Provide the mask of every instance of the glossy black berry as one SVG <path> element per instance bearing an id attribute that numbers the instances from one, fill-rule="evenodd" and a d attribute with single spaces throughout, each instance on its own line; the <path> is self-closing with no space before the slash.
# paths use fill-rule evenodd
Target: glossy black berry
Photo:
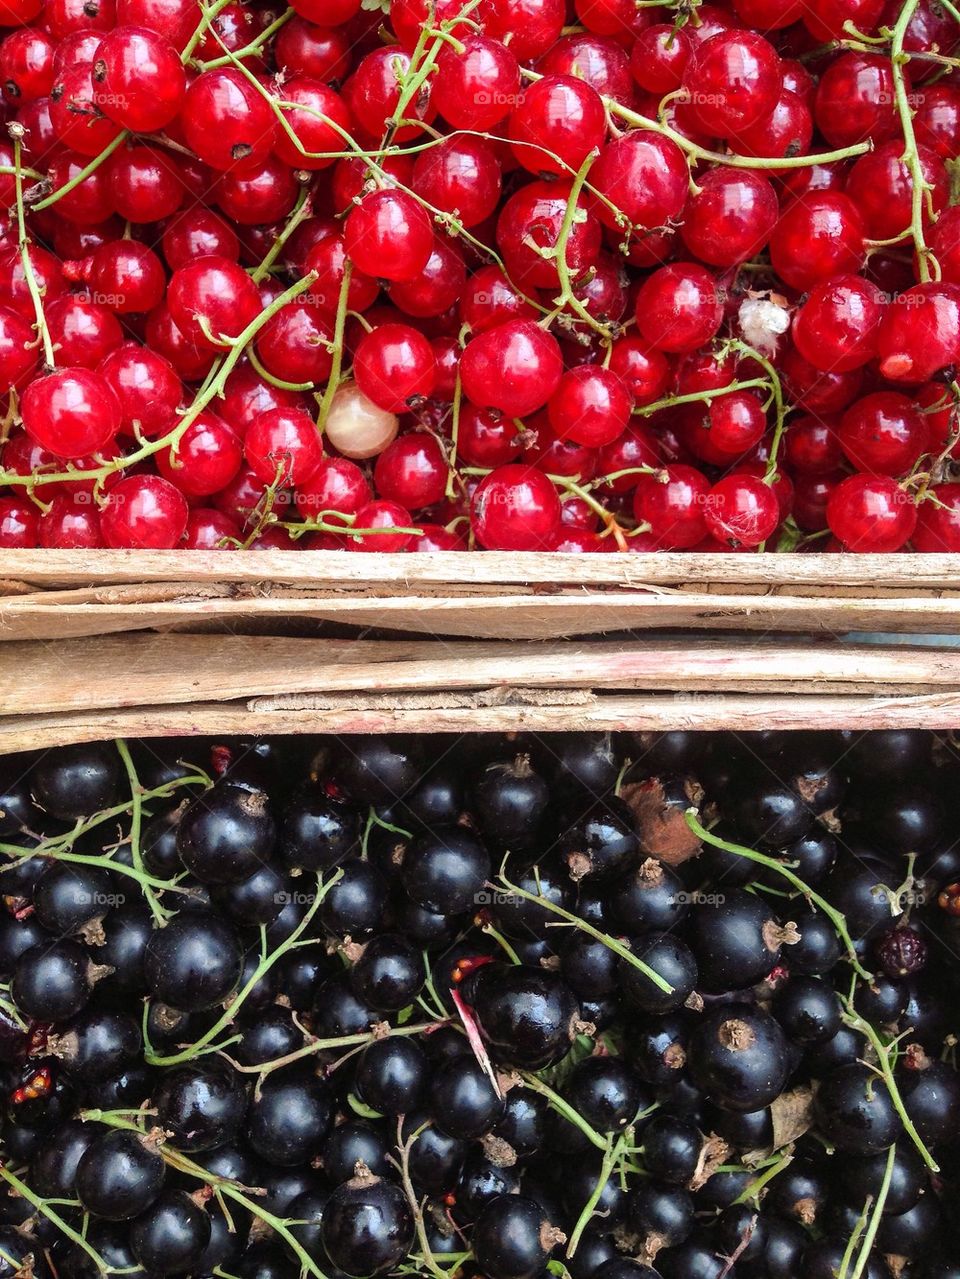
<path id="1" fill-rule="evenodd" d="M 343 864 L 341 876 L 325 895 L 320 911 L 324 927 L 334 935 L 356 939 L 369 935 L 381 925 L 387 904 L 388 888 L 383 876 L 367 861 L 351 860 Z"/>
<path id="2" fill-rule="evenodd" d="M 604 1132 L 619 1131 L 635 1120 L 640 1112 L 653 1104 L 653 1095 L 644 1088 L 639 1078 L 622 1059 L 614 1056 L 596 1056 L 585 1059 L 575 1067 L 566 1086 L 564 1095 L 576 1112 L 598 1131 Z"/>
<path id="3" fill-rule="evenodd" d="M 857 1155 L 878 1154 L 896 1140 L 901 1128 L 901 1123 L 884 1082 L 866 1066 L 857 1063 L 840 1067 L 822 1080 L 815 1098 L 815 1111 L 819 1127 L 840 1151 Z"/>
<path id="4" fill-rule="evenodd" d="M 495 1060 L 533 1070 L 541 1069 L 566 1055 L 576 1033 L 578 1006 L 573 994 L 558 975 L 549 971 L 489 963 L 480 970 L 474 998 L 474 1011 L 480 1030 Z"/>
<path id="5" fill-rule="evenodd" d="M 96 973 L 88 952 L 73 940 L 64 940 L 40 943 L 21 954 L 14 967 L 11 985 L 11 994 L 18 1009 L 27 1017 L 40 1022 L 59 1022 L 67 1020 L 80 1012 L 88 1000 Z"/>
<path id="6" fill-rule="evenodd" d="M 550 805 L 550 789 L 546 782 L 532 767 L 528 756 L 518 756 L 511 764 L 490 764 L 475 787 L 472 798 L 473 806 L 481 831 L 492 844 L 505 849 L 520 850 L 531 847 Z"/>
<path id="7" fill-rule="evenodd" d="M 77 1195 L 85 1209 L 96 1216 L 113 1221 L 129 1220 L 146 1210 L 159 1196 L 165 1177 L 165 1166 L 162 1157 L 148 1139 L 137 1133 L 114 1128 L 105 1132 L 90 1144 L 79 1160 L 75 1180 Z"/>
<path id="8" fill-rule="evenodd" d="M 390 1146 L 384 1126 L 370 1122 L 349 1120 L 333 1127 L 323 1145 L 321 1156 L 324 1171 L 330 1184 L 335 1185 L 351 1180 L 356 1174 L 359 1165 L 379 1176 L 391 1175 L 395 1170 L 389 1161 Z"/>
<path id="9" fill-rule="evenodd" d="M 672 1185 L 686 1185 L 695 1174 L 703 1146 L 703 1137 L 694 1124 L 676 1116 L 665 1114 L 655 1114 L 645 1128 L 643 1135 L 644 1166 L 654 1179 Z"/>
<path id="10" fill-rule="evenodd" d="M 236 988 L 242 971 L 242 954 L 234 932 L 217 917 L 203 913 L 180 913 L 153 934 L 145 952 L 145 975 L 150 993 L 162 1002 L 186 1011 L 199 1011 L 221 1004 Z"/>
<path id="11" fill-rule="evenodd" d="M 648 857 L 634 870 L 611 885 L 607 893 L 611 915 L 620 927 L 632 934 L 667 931 L 677 926 L 687 914 L 689 909 L 688 895 L 680 878 L 668 865 Z"/>
<path id="12" fill-rule="evenodd" d="M 247 1106 L 247 1093 L 242 1078 L 236 1072 L 216 1063 L 188 1063 L 165 1072 L 154 1094 L 160 1126 L 173 1133 L 173 1144 L 185 1153 L 211 1150 L 233 1140 L 242 1125 Z"/>
<path id="13" fill-rule="evenodd" d="M 107 1008 L 88 1007 L 47 1042 L 48 1046 L 65 1064 L 73 1075 L 85 1082 L 100 1080 L 116 1074 L 139 1057 L 143 1046 L 140 1023 L 131 1015 Z"/>
<path id="14" fill-rule="evenodd" d="M 63 862 L 52 864 L 37 883 L 34 895 L 34 904 L 39 922 L 51 932 L 61 936 L 78 933 L 87 925 L 98 919 L 124 899 L 115 892 L 110 877 L 105 871 L 83 865 Z"/>
<path id="15" fill-rule="evenodd" d="M 132 1223 L 130 1237 L 134 1254 L 150 1275 L 164 1276 L 185 1274 L 195 1266 L 209 1242 L 211 1229 L 208 1215 L 194 1201 L 186 1191 L 171 1190 L 166 1192 Z"/>
<path id="16" fill-rule="evenodd" d="M 610 796 L 592 807 L 588 813 L 566 828 L 558 842 L 558 852 L 571 879 L 576 883 L 587 878 L 601 882 L 621 876 L 631 868 L 638 858 L 639 844 L 630 810 L 622 800 L 614 796 Z"/>
<path id="17" fill-rule="evenodd" d="M 323 1246 L 333 1265 L 349 1276 L 368 1276 L 387 1272 L 406 1255 L 413 1241 L 414 1229 L 410 1207 L 401 1188 L 394 1183 L 365 1174 L 343 1183 L 334 1190 L 324 1210 L 320 1232 Z"/>
<path id="18" fill-rule="evenodd" d="M 464 1058 L 447 1063 L 434 1077 L 429 1094 L 431 1108 L 440 1127 L 452 1136 L 467 1139 L 480 1137 L 494 1126 L 503 1113 L 503 1101 L 486 1074 L 476 1061 Z"/>
<path id="19" fill-rule="evenodd" d="M 658 1184 L 652 1180 L 644 1180 L 631 1192 L 628 1207 L 628 1216 L 631 1227 L 642 1240 L 647 1251 L 654 1254 L 662 1247 L 673 1247 L 682 1242 L 689 1236 L 694 1224 L 694 1206 L 691 1194 L 681 1187 Z"/>
<path id="20" fill-rule="evenodd" d="M 455 826 L 441 828 L 418 836 L 411 842 L 404 860 L 403 879 L 406 890 L 415 902 L 426 909 L 443 914 L 454 914 L 474 908 L 491 872 L 491 857 L 479 839 L 464 828 Z"/>
<path id="21" fill-rule="evenodd" d="M 637 938 L 630 945 L 631 953 L 660 979 L 659 984 L 651 974 L 621 957 L 618 968 L 620 987 L 629 1004 L 647 1013 L 663 1014 L 682 1007 L 693 993 L 698 980 L 698 967 L 693 952 L 681 939 L 670 933 L 650 933 Z"/>
<path id="22" fill-rule="evenodd" d="M 364 803 L 372 805 L 387 805 L 403 798 L 417 783 L 420 766 L 419 750 L 409 740 L 385 736 L 345 738 L 341 740 L 342 753 L 336 762 L 336 778 L 348 793 Z"/>
<path id="23" fill-rule="evenodd" d="M 201 882 L 212 884 L 232 884 L 247 879 L 273 855 L 277 834 L 269 798 L 264 790 L 227 782 L 218 784 L 193 802 L 180 819 L 177 837 L 179 854 L 185 866 Z"/>
<path id="24" fill-rule="evenodd" d="M 788 1037 L 795 1043 L 808 1044 L 823 1042 L 832 1038 L 842 1024 L 839 1000 L 834 990 L 823 979 L 799 975 L 778 986 L 770 1009 Z"/>
<path id="25" fill-rule="evenodd" d="M 31 1162 L 29 1184 L 43 1198 L 74 1198 L 77 1168 L 82 1156 L 102 1132 L 95 1124 L 72 1119 L 56 1131 L 43 1143 Z"/>
<path id="26" fill-rule="evenodd" d="M 333 1107 L 328 1086 L 314 1074 L 296 1070 L 273 1074 L 266 1079 L 258 1096 L 254 1096 L 250 1104 L 247 1125 L 247 1138 L 251 1147 L 269 1163 L 283 1167 L 293 1167 L 307 1162 L 319 1153 L 332 1121 Z"/>
<path id="27" fill-rule="evenodd" d="M 713 993 L 744 989 L 763 979 L 779 961 L 784 934 L 770 908 L 760 896 L 735 889 L 712 895 L 701 895 L 690 916 L 691 945 L 699 970 L 699 983 L 704 990 Z"/>
<path id="28" fill-rule="evenodd" d="M 401 935 L 382 933 L 364 944 L 362 952 L 353 964 L 350 973 L 351 984 L 363 1002 L 379 1011 L 396 1012 L 412 1003 L 421 989 L 425 976 L 425 968 L 422 953 Z"/>
<path id="29" fill-rule="evenodd" d="M 768 1014 L 750 1004 L 721 1004 L 704 1014 L 691 1040 L 689 1054 L 691 1075 L 698 1086 L 723 1108 L 740 1111 L 753 1111 L 770 1104 L 782 1091 L 789 1069 L 789 1057 L 786 1039 L 778 1023 Z"/>
<path id="30" fill-rule="evenodd" d="M 32 792 L 39 806 L 52 816 L 68 821 L 88 816 L 110 807 L 119 801 L 123 771 L 120 758 L 114 746 L 108 743 L 85 743 L 63 747 L 41 756 L 34 768 L 31 779 Z"/>
<path id="31" fill-rule="evenodd" d="M 928 1176 L 924 1163 L 913 1145 L 902 1141 L 897 1144 L 883 1208 L 886 1214 L 899 1214 L 912 1209 L 928 1185 Z M 846 1202 L 859 1209 L 871 1196 L 875 1202 L 885 1179 L 888 1153 L 884 1150 L 877 1155 L 845 1158 L 837 1170 L 836 1187 Z"/>
<path id="32" fill-rule="evenodd" d="M 478 1262 L 490 1279 L 533 1279 L 541 1274 L 554 1247 L 563 1237 L 548 1221 L 541 1207 L 535 1200 L 519 1195 L 507 1195 L 496 1198 L 486 1205 L 475 1223 L 472 1238 L 474 1252 Z"/>

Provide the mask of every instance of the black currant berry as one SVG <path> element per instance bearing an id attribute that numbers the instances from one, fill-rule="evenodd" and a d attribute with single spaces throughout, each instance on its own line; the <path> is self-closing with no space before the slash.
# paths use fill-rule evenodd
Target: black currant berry
<path id="1" fill-rule="evenodd" d="M 699 970 L 699 982 L 703 990 L 713 993 L 744 989 L 762 980 L 779 962 L 783 940 L 791 935 L 777 923 L 769 906 L 755 894 L 736 889 L 729 892 L 700 897 L 690 917 L 691 945 Z"/>
<path id="2" fill-rule="evenodd" d="M 353 804 L 331 795 L 321 786 L 308 786 L 297 792 L 289 803 L 284 814 L 280 840 L 281 857 L 288 867 L 312 871 L 327 870 L 337 865 L 351 853 L 358 843 L 361 824 L 359 811 Z"/>
<path id="3" fill-rule="evenodd" d="M 232 1140 L 240 1130 L 247 1108 L 247 1095 L 240 1076 L 234 1071 L 216 1065 L 190 1063 L 165 1071 L 154 1096 L 159 1125 L 173 1133 L 173 1144 L 185 1153 L 212 1150 Z"/>
<path id="4" fill-rule="evenodd" d="M 451 1136 L 468 1139 L 480 1137 L 491 1130 L 503 1114 L 503 1100 L 480 1065 L 471 1059 L 463 1058 L 448 1063 L 436 1073 L 430 1089 L 430 1105 L 440 1127 Z"/>
<path id="5" fill-rule="evenodd" d="M 608 893 L 611 915 L 618 925 L 631 934 L 668 931 L 680 923 L 689 911 L 688 897 L 681 879 L 668 865 L 649 857 L 639 867 L 610 886 Z"/>
<path id="6" fill-rule="evenodd" d="M 105 1131 L 90 1144 L 79 1160 L 76 1173 L 76 1192 L 84 1209 L 99 1217 L 114 1221 L 128 1220 L 140 1214 L 152 1204 L 160 1193 L 165 1179 L 165 1164 L 155 1146 L 141 1134 L 119 1129 Z"/>
<path id="7" fill-rule="evenodd" d="M 151 1276 L 182 1275 L 193 1269 L 209 1243 L 211 1231 L 210 1220 L 206 1212 L 198 1206 L 187 1192 L 180 1190 L 170 1190 L 161 1195 L 144 1213 L 132 1222 L 130 1236 L 133 1253 Z"/>
<path id="8" fill-rule="evenodd" d="M 294 1167 L 304 1163 L 318 1155 L 333 1118 L 333 1108 L 329 1088 L 316 1075 L 298 1070 L 278 1073 L 270 1076 L 264 1081 L 259 1095 L 255 1095 L 250 1105 L 247 1126 L 247 1138 L 251 1147 L 264 1159 L 277 1166 Z"/>
<path id="9" fill-rule="evenodd" d="M 516 851 L 531 848 L 550 803 L 550 790 L 546 782 L 532 769 L 529 757 L 520 755 L 510 764 L 490 764 L 475 787 L 473 794 L 473 806 L 481 832 L 495 846 Z"/>
<path id="10" fill-rule="evenodd" d="M 488 852 L 476 837 L 463 827 L 452 826 L 419 835 L 410 843 L 403 865 L 403 881 L 407 891 L 415 902 L 428 910 L 448 915 L 474 909 L 491 872 L 491 860 Z"/>
<path id="11" fill-rule="evenodd" d="M 494 963 L 480 968 L 474 998 L 474 1011 L 478 1025 L 496 1060 L 533 1070 L 541 1069 L 561 1059 L 568 1051 L 575 1035 L 579 1009 L 573 994 L 557 974 L 518 965 L 511 966 Z"/>
<path id="12" fill-rule="evenodd" d="M 682 940 L 669 933 L 650 933 L 637 938 L 630 945 L 631 953 L 656 974 L 671 989 L 665 990 L 647 973 L 622 957 L 618 967 L 620 987 L 629 1003 L 646 1013 L 665 1014 L 683 1006 L 694 991 L 698 978 L 697 962 L 692 951 Z"/>
<path id="13" fill-rule="evenodd" d="M 327 931 L 341 937 L 360 938 L 372 934 L 382 923 L 387 904 L 388 886 L 382 875 L 368 861 L 348 860 L 341 868 L 341 877 L 329 889 L 320 908 L 321 920 Z"/>
<path id="14" fill-rule="evenodd" d="M 151 994 L 165 1004 L 190 1012 L 211 1008 L 223 1002 L 238 986 L 242 970 L 242 954 L 235 935 L 219 918 L 202 912 L 181 912 L 153 934 L 145 952 L 145 976 Z"/>
<path id="15" fill-rule="evenodd" d="M 769 1105 L 781 1092 L 789 1071 L 789 1057 L 786 1039 L 776 1021 L 757 1007 L 736 1003 L 719 1005 L 704 1014 L 691 1040 L 689 1054 L 691 1073 L 696 1084 L 721 1108 L 739 1111 L 754 1111 Z"/>
<path id="16" fill-rule="evenodd" d="M 858 1155 L 872 1155 L 886 1149 L 899 1135 L 901 1123 L 885 1083 L 869 1067 L 856 1063 L 840 1067 L 823 1078 L 815 1097 L 815 1112 L 819 1128 L 836 1148 L 843 1152 Z"/>
<path id="17" fill-rule="evenodd" d="M 490 1279 L 533 1279 L 541 1274 L 554 1247 L 564 1239 L 563 1234 L 550 1224 L 541 1207 L 535 1200 L 521 1195 L 506 1195 L 494 1199 L 486 1205 L 474 1225 L 472 1243 L 477 1262 Z"/>
<path id="18" fill-rule="evenodd" d="M 414 1229 L 412 1213 L 402 1189 L 392 1182 L 363 1173 L 337 1187 L 330 1196 L 323 1213 L 320 1232 L 323 1248 L 335 1267 L 350 1276 L 369 1276 L 389 1271 L 405 1257 L 413 1243 Z"/>
<path id="19" fill-rule="evenodd" d="M 177 837 L 179 854 L 185 866 L 203 884 L 233 884 L 249 878 L 262 864 L 270 860 L 276 843 L 276 828 L 266 791 L 238 784 L 221 782 L 190 804 L 180 820 Z"/>
<path id="20" fill-rule="evenodd" d="M 600 882 L 613 879 L 626 873 L 637 860 L 640 846 L 634 827 L 632 815 L 625 802 L 614 796 L 609 796 L 600 803 L 595 804 L 588 813 L 564 830 L 557 844 L 558 852 L 572 880 L 576 883 L 588 878 Z"/>
<path id="21" fill-rule="evenodd" d="M 776 989 L 772 1003 L 771 1010 L 786 1034 L 793 1042 L 805 1045 L 829 1041 L 841 1026 L 841 1013 L 839 1000 L 834 990 L 820 978 L 799 975 L 791 978 Z"/>
<path id="22" fill-rule="evenodd" d="M 88 925 L 101 918 L 114 906 L 120 903 L 114 892 L 110 877 L 105 871 L 92 867 L 64 862 L 51 864 L 37 883 L 34 895 L 35 910 L 40 923 L 51 932 L 61 936 L 78 933 Z"/>
<path id="23" fill-rule="evenodd" d="M 122 769 L 121 760 L 114 746 L 106 743 L 85 743 L 61 747 L 41 756 L 34 768 L 31 779 L 32 791 L 37 803 L 52 816 L 69 822 L 92 815 L 117 803 L 120 796 Z"/>
<path id="24" fill-rule="evenodd" d="M 364 944 L 362 952 L 351 967 L 350 980 L 359 997 L 370 1007 L 383 1012 L 397 1012 L 412 1003 L 421 989 L 425 978 L 425 969 L 422 953 L 403 937 L 396 934 L 380 934 Z"/>
<path id="25" fill-rule="evenodd" d="M 115 1075 L 138 1058 L 143 1046 L 140 1026 L 134 1016 L 104 1008 L 88 1007 L 82 1011 L 74 1021 L 48 1040 L 48 1050 L 61 1059 L 73 1075 L 85 1083 Z"/>
<path id="26" fill-rule="evenodd" d="M 28 1018 L 42 1022 L 61 1022 L 76 1016 L 86 1004 L 98 974 L 86 950 L 74 941 L 66 939 L 39 944 L 22 953 L 15 964 L 11 984 L 11 994 L 18 1009 Z"/>
<path id="27" fill-rule="evenodd" d="M 416 785 L 420 771 L 419 751 L 407 740 L 386 736 L 343 738 L 340 743 L 342 752 L 335 769 L 337 780 L 347 792 L 362 802 L 375 806 L 390 804 L 404 797 Z"/>

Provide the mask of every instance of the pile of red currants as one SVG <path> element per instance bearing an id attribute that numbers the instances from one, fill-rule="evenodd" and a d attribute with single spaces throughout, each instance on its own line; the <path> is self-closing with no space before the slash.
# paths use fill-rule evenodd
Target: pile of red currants
<path id="1" fill-rule="evenodd" d="M 2 0 L 0 74 L 7 134 L 0 146 L 0 383 L 6 394 L 0 453 L 0 548 L 649 551 L 653 550 L 960 550 L 960 483 L 953 478 L 960 427 L 960 211 L 950 203 L 960 127 L 960 10 L 941 0 L 433 0 L 298 0 L 288 9 L 263 0 Z"/>

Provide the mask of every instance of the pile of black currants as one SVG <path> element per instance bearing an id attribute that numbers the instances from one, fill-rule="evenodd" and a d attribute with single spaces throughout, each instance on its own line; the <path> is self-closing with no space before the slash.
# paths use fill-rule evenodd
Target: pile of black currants
<path id="1" fill-rule="evenodd" d="M 960 964 L 960 746 L 951 736 L 895 730 L 867 733 L 476 735 L 459 739 L 376 737 L 82 744 L 0 762 L 0 1279 L 154 1279 L 334 1279 L 389 1274 L 478 1279 L 959 1279 L 960 1249 L 950 1219 L 960 1186 Z"/>

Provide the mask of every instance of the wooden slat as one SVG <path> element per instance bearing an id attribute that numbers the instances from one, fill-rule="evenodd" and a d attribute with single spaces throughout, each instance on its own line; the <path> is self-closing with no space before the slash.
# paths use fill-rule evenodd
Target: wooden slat
<path id="1" fill-rule="evenodd" d="M 0 752 L 5 753 L 122 736 L 154 738 L 196 735 L 421 732 L 432 734 L 499 731 L 662 730 L 679 728 L 744 732 L 765 729 L 867 729 L 910 727 L 946 730 L 960 728 L 960 693 L 942 693 L 901 697 L 715 695 L 685 700 L 646 694 L 599 695 L 587 705 L 505 706 L 405 707 L 401 697 L 382 709 L 351 707 L 347 697 L 342 704 L 308 712 L 294 710 L 252 711 L 244 704 L 149 707 L 40 716 L 19 716 L 0 719 Z"/>
<path id="2" fill-rule="evenodd" d="M 523 687 L 537 689 L 578 688 L 688 692 L 737 691 L 796 691 L 882 693 L 960 690 L 960 648 L 910 648 L 747 637 L 737 641 L 692 637 L 618 641 L 538 642 L 378 641 L 170 634 L 166 635 L 122 635 L 59 641 L 56 645 L 17 643 L 5 646 L 0 671 L 0 715 L 224 701 L 289 694 L 426 691 Z"/>
<path id="3" fill-rule="evenodd" d="M 236 583 L 287 582 L 306 588 L 325 586 L 342 589 L 399 584 L 410 590 L 442 583 L 464 586 L 484 583 L 639 587 L 643 585 L 723 582 L 775 586 L 826 585 L 832 588 L 906 587 L 913 590 L 939 590 L 959 587 L 957 555 L 746 555 L 704 554 L 566 555 L 532 553 L 348 554 L 336 552 L 192 552 L 8 550 L 0 552 L 0 579 L 47 588 L 105 583 L 156 582 Z"/>
<path id="4" fill-rule="evenodd" d="M 0 604 L 0 638 L 8 640 L 48 640 L 164 627 L 218 624 L 230 631 L 255 623 L 329 622 L 422 634 L 487 638 L 540 639 L 638 630 L 681 628 L 836 634 L 857 631 L 960 633 L 960 595 L 895 599 L 821 596 L 801 599 L 783 595 L 741 595 L 616 593 L 594 594 L 585 591 L 576 595 L 522 596 L 507 594 L 492 599 L 395 597 L 279 598 L 266 594 L 255 599 L 209 598 L 114 604 L 73 604 L 63 599 L 51 604 L 35 596 L 9 598 Z"/>

